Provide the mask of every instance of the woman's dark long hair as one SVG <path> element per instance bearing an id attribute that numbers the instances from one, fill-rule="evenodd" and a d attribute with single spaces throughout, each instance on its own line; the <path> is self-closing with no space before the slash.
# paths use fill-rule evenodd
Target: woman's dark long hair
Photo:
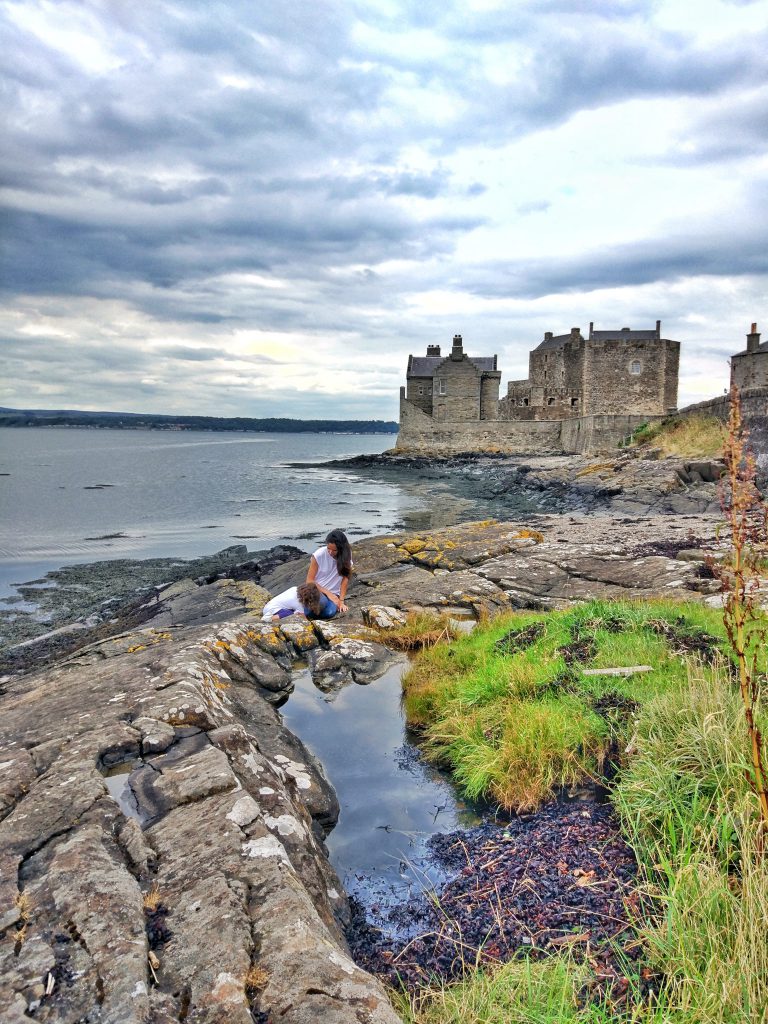
<path id="1" fill-rule="evenodd" d="M 329 533 L 325 539 L 326 544 L 333 543 L 337 549 L 336 563 L 339 574 L 343 577 L 349 577 L 351 574 L 352 561 L 350 544 L 344 532 L 340 529 L 334 529 Z"/>

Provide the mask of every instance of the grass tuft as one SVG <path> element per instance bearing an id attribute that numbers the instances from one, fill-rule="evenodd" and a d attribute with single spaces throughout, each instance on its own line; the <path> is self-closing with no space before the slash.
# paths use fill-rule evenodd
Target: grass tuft
<path id="1" fill-rule="evenodd" d="M 410 651 L 433 647 L 456 638 L 459 632 L 454 621 L 447 615 L 424 612 L 408 612 L 406 624 L 391 630 L 381 631 L 382 641 L 387 647 L 399 650 Z"/>
<path id="2" fill-rule="evenodd" d="M 724 425 L 714 417 L 698 416 L 682 418 L 668 418 L 655 425 L 645 425 L 634 432 L 632 439 L 632 446 L 650 446 L 661 451 L 663 455 L 693 458 L 712 458 L 721 457 L 725 432 Z"/>
<path id="3" fill-rule="evenodd" d="M 150 913 L 155 913 L 162 903 L 162 897 L 158 883 L 154 882 L 148 892 L 143 895 L 143 909 Z"/>
<path id="4" fill-rule="evenodd" d="M 270 977 L 268 971 L 254 964 L 255 965 L 251 965 L 244 978 L 244 989 L 247 994 L 254 994 L 262 991 L 266 986 Z"/>

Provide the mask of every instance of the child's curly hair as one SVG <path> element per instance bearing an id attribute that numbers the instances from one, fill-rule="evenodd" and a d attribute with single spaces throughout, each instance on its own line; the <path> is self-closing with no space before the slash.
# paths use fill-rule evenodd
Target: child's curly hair
<path id="1" fill-rule="evenodd" d="M 298 599 L 305 608 L 313 615 L 319 615 L 321 608 L 321 592 L 315 583 L 310 582 L 302 584 L 297 587 L 297 593 Z"/>

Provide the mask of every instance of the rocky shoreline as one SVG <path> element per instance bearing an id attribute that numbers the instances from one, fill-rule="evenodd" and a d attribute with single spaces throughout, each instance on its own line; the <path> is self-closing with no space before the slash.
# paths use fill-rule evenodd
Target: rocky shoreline
<path id="1" fill-rule="evenodd" d="M 0 789 L 1 927 L 0 1005 L 8 1022 L 134 1021 L 149 1024 L 177 1021 L 396 1022 L 381 984 L 354 961 L 347 941 L 351 907 L 328 861 L 322 839 L 339 815 L 335 795 L 313 755 L 284 728 L 276 708 L 290 696 L 294 667 L 307 662 L 316 685 L 325 690 L 373 680 L 392 663 L 384 628 L 412 609 L 431 609 L 476 619 L 519 608 L 555 608 L 589 598 L 669 597 L 718 602 L 717 586 L 703 559 L 718 552 L 715 468 L 671 465 L 650 463 L 652 488 L 636 459 L 612 469 L 593 460 L 538 464 L 491 460 L 500 473 L 489 483 L 485 463 L 458 467 L 487 486 L 576 489 L 602 505 L 603 515 L 581 506 L 569 514 L 539 514 L 524 521 L 490 520 L 373 538 L 355 544 L 356 574 L 347 618 L 333 623 L 262 623 L 258 613 L 269 595 L 296 581 L 304 570 L 301 551 L 284 548 L 239 560 L 233 551 L 227 566 L 145 591 L 113 609 L 109 619 L 6 651 L 2 687 Z M 128 800 L 116 802 L 110 786 L 118 772 L 124 774 Z"/>

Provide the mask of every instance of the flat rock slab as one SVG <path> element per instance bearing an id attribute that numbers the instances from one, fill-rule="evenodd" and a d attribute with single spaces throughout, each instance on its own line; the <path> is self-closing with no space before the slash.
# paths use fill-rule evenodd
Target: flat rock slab
<path id="1" fill-rule="evenodd" d="M 359 1024 L 362 1005 L 368 1021 L 394 1024 L 397 1020 L 380 985 L 351 962 L 342 932 L 350 912 L 341 886 L 329 864 L 322 838 L 338 814 L 338 802 L 316 759 L 289 733 L 262 694 L 270 683 L 267 662 L 278 680 L 291 675 L 279 663 L 291 649 L 285 636 L 255 619 L 210 626 L 140 630 L 95 644 L 50 670 L 9 680 L 2 701 L 0 787 L 0 907 L 0 1002 L 7 1020 L 35 1019 L 70 1024 L 87 1019 L 126 1024 L 180 1020 L 251 1024 L 256 1011 L 290 1022 L 317 1020 Z M 332 638 L 342 660 L 364 672 L 374 645 L 339 632 Z M 124 790 L 118 802 L 107 789 L 125 765 Z"/>
<path id="2" fill-rule="evenodd" d="M 701 573 L 702 562 L 720 559 L 726 545 L 717 537 L 718 516 L 679 517 L 667 515 L 622 517 L 584 516 L 537 516 L 531 524 L 483 522 L 428 533 L 403 534 L 386 539 L 391 562 L 376 570 L 357 574 L 348 600 L 354 617 L 370 617 L 366 609 L 372 606 L 388 606 L 399 612 L 429 609 L 439 612 L 454 608 L 471 612 L 477 618 L 517 608 L 551 608 L 596 598 L 622 599 L 660 597 L 697 601 L 718 585 Z M 694 533 L 698 546 L 696 560 L 686 557 Z"/>

